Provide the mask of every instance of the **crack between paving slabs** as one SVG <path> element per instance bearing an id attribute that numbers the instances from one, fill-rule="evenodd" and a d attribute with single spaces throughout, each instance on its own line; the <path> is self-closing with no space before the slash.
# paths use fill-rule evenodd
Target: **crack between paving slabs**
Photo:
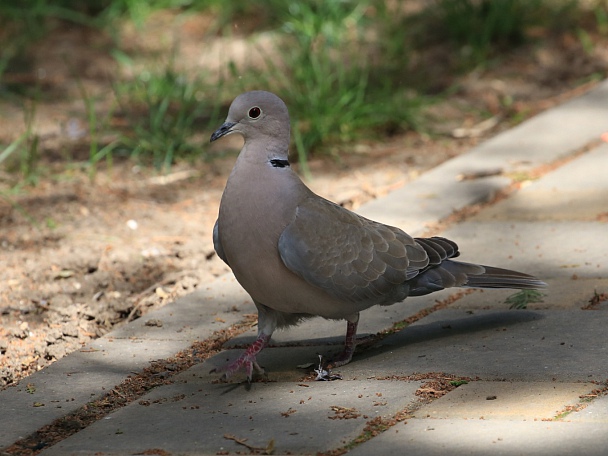
<path id="1" fill-rule="evenodd" d="M 564 419 L 572 413 L 581 411 L 589 406 L 589 405 L 600 397 L 608 395 L 608 380 L 603 382 L 597 381 L 592 381 L 588 382 L 598 385 L 598 388 L 593 389 L 590 393 L 579 396 L 579 402 L 574 405 L 567 405 L 552 418 L 544 419 L 540 421 L 569 421 Z"/>
<path id="2" fill-rule="evenodd" d="M 339 456 L 346 453 L 359 445 L 370 440 L 388 430 L 399 423 L 404 422 L 407 424 L 407 420 L 414 417 L 414 413 L 422 407 L 441 397 L 460 386 L 467 383 L 480 380 L 480 378 L 465 377 L 439 372 L 434 372 L 430 373 L 417 373 L 406 376 L 398 376 L 376 377 L 375 379 L 379 381 L 417 381 L 428 380 L 421 384 L 415 394 L 419 400 L 390 417 L 376 417 L 366 422 L 366 425 L 361 434 L 345 445 L 330 451 L 318 453 L 318 456 Z"/>
<path id="3" fill-rule="evenodd" d="M 427 225 L 426 229 L 422 233 L 419 237 L 429 237 L 437 235 L 458 223 L 464 222 L 469 218 L 476 215 L 484 209 L 490 207 L 514 194 L 523 187 L 525 182 L 534 181 L 559 168 L 601 145 L 602 139 L 595 139 L 567 154 L 548 163 L 539 165 L 522 175 L 515 172 L 508 173 L 504 173 L 505 176 L 510 178 L 512 182 L 507 186 L 497 191 L 488 197 L 486 201 L 469 205 L 455 211 L 451 214 L 433 223 Z"/>

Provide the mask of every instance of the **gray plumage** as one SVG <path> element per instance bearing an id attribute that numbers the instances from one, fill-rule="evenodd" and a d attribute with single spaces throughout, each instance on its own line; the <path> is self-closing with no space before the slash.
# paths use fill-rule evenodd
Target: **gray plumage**
<path id="1" fill-rule="evenodd" d="M 349 363 L 354 351 L 359 312 L 375 305 L 389 305 L 403 300 L 409 296 L 418 296 L 453 287 L 510 288 L 530 289 L 545 287 L 544 283 L 532 276 L 509 270 L 455 261 L 459 254 L 457 243 L 441 237 L 413 238 L 398 228 L 371 221 L 312 193 L 288 164 L 290 125 L 287 108 L 281 99 L 269 92 L 254 91 L 242 94 L 233 101 L 225 123 L 212 135 L 211 142 L 233 132 L 241 134 L 246 140 L 226 184 L 213 234 L 214 247 L 219 257 L 229 265 L 238 281 L 251 296 L 258 310 L 258 339 L 234 362 L 219 370 L 227 377 L 244 366 L 250 379 L 253 369 L 261 370 L 254 357 L 264 348 L 276 328 L 294 324 L 305 318 L 316 316 L 332 319 L 345 319 L 348 323 L 345 350 L 334 362 L 334 366 Z"/>

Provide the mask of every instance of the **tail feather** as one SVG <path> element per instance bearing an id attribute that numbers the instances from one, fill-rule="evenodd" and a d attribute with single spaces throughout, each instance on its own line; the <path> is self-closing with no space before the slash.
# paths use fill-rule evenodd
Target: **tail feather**
<path id="1" fill-rule="evenodd" d="M 546 288 L 547 284 L 534 276 L 516 271 L 500 268 L 488 266 L 483 266 L 485 272 L 479 275 L 467 275 L 468 280 L 464 286 L 478 288 L 503 288 L 526 289 L 533 289 Z"/>
<path id="2" fill-rule="evenodd" d="M 506 269 L 451 260 L 445 260 L 440 265 L 429 268 L 408 282 L 409 290 L 409 296 L 422 296 L 446 288 L 456 287 L 477 288 L 501 288 L 524 289 L 538 289 L 547 287 L 546 283 L 533 276 L 516 271 Z"/>

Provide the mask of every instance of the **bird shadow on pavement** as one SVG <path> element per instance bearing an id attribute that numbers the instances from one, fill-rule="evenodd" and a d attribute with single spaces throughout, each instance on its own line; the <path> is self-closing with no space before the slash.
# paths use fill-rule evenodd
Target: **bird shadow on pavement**
<path id="1" fill-rule="evenodd" d="M 471 335 L 492 331 L 507 331 L 511 327 L 540 320 L 545 318 L 542 313 L 525 310 L 497 311 L 465 311 L 454 309 L 444 310 L 439 316 L 426 317 L 424 321 L 433 318 L 430 322 L 422 324 L 413 324 L 407 327 L 356 353 L 353 362 L 365 360 L 398 349 L 404 349 L 416 352 L 415 346 L 421 344 L 428 344 L 437 339 L 453 339 L 451 343 L 462 344 L 480 341 L 488 337 L 486 333 L 481 339 L 466 337 Z M 464 312 L 468 313 L 466 317 L 461 316 Z"/>

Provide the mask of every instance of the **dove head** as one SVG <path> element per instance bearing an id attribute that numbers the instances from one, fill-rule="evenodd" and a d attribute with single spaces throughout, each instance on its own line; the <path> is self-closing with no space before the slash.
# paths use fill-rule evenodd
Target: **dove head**
<path id="1" fill-rule="evenodd" d="M 212 135 L 210 141 L 212 142 L 224 136 L 235 133 L 241 134 L 247 143 L 259 141 L 276 146 L 286 152 L 289 144 L 290 126 L 289 116 L 286 104 L 277 96 L 267 91 L 250 91 L 240 95 L 232 102 L 226 120 Z"/>

